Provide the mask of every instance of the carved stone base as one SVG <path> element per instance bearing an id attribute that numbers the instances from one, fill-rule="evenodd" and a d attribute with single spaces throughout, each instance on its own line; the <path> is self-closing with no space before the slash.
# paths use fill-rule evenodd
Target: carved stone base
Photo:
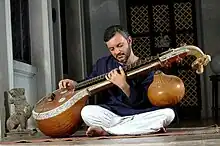
<path id="1" fill-rule="evenodd" d="M 35 129 L 32 130 L 28 129 L 26 130 L 21 131 L 13 130 L 11 131 L 6 133 L 6 137 L 21 137 L 34 136 L 37 132 L 37 130 Z"/>

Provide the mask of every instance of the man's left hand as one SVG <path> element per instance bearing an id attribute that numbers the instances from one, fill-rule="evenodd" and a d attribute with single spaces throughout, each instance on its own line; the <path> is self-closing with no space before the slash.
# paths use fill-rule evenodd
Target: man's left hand
<path id="1" fill-rule="evenodd" d="M 119 69 L 119 73 L 117 70 L 118 69 L 115 69 L 110 72 L 106 75 L 106 79 L 108 80 L 119 87 L 119 88 L 123 88 L 127 83 L 126 80 L 126 76 L 124 71 L 120 65 Z"/>
<path id="2" fill-rule="evenodd" d="M 107 80 L 108 80 L 119 87 L 127 96 L 128 98 L 130 95 L 130 87 L 128 83 L 126 81 L 126 76 L 124 71 L 120 65 L 119 70 L 119 74 L 117 70 L 118 69 L 115 69 L 110 72 L 105 76 Z"/>

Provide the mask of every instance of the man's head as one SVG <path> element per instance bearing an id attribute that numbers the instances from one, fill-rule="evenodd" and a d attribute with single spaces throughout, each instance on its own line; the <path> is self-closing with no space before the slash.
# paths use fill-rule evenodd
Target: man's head
<path id="1" fill-rule="evenodd" d="M 104 41 L 106 44 L 111 54 L 121 63 L 126 63 L 128 59 L 132 52 L 131 45 L 132 45 L 132 41 L 131 37 L 128 33 L 122 26 L 118 25 L 113 25 L 109 27 L 105 30 L 104 37 Z"/>

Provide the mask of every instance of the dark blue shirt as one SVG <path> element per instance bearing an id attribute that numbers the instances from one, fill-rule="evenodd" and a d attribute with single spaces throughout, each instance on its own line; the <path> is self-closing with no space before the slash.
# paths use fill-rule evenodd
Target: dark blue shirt
<path id="1" fill-rule="evenodd" d="M 130 94 L 129 98 L 121 89 L 116 86 L 109 88 L 102 98 L 105 98 L 104 103 L 103 103 L 99 105 L 103 107 L 110 110 L 116 114 L 122 116 L 126 116 L 141 113 L 158 109 L 157 107 L 153 107 L 151 103 L 149 101 L 147 95 L 147 90 L 149 86 L 152 82 L 153 80 L 154 72 L 151 72 L 143 76 L 138 76 L 132 79 L 127 79 L 127 81 L 130 86 Z M 110 55 L 110 56 L 103 57 L 98 60 L 97 61 L 93 68 L 93 69 L 92 73 L 86 78 L 92 78 L 109 72 L 114 69 L 119 67 L 120 65 L 114 57 Z"/>

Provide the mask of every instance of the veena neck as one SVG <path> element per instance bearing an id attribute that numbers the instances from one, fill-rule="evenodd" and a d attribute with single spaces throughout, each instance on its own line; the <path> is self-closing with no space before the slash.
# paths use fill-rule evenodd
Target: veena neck
<path id="1" fill-rule="evenodd" d="M 149 57 L 148 57 L 144 59 L 140 59 L 140 58 L 136 60 L 133 64 L 127 65 L 122 65 L 122 67 L 125 72 L 125 73 L 132 70 L 137 68 L 141 66 L 151 62 L 156 61 L 158 60 L 158 56 L 151 56 Z M 108 73 L 108 72 L 104 74 L 101 74 L 101 75 L 88 79 L 78 83 L 75 88 L 75 90 L 76 90 L 88 87 L 89 86 L 96 84 L 107 79 L 105 77 Z"/>

